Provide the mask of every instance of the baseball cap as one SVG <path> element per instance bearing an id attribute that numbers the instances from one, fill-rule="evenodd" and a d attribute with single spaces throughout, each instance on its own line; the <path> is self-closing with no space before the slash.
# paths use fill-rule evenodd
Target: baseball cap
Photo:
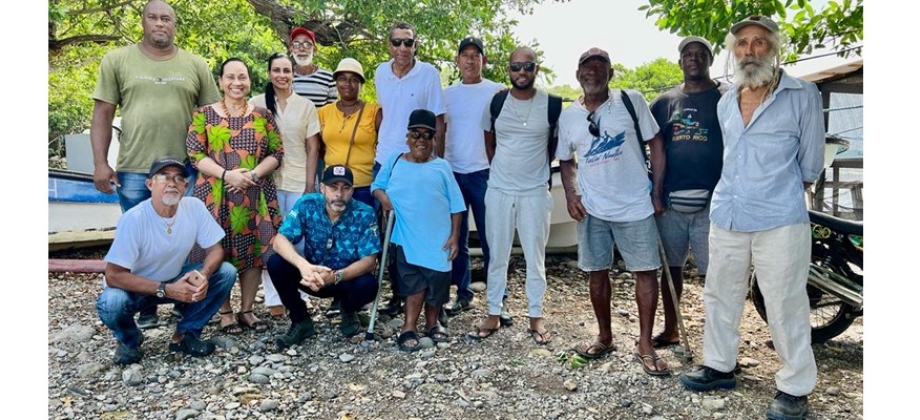
<path id="1" fill-rule="evenodd" d="M 774 33 L 779 30 L 777 23 L 766 17 L 758 15 L 753 15 L 731 26 L 730 32 L 734 35 L 743 28 L 750 25 L 756 25 L 768 30 L 769 32 Z"/>
<path id="2" fill-rule="evenodd" d="M 337 67 L 333 73 L 333 79 L 335 79 L 339 73 L 346 72 L 351 72 L 357 74 L 360 78 L 362 83 L 364 83 L 365 79 L 362 66 L 356 59 L 348 57 L 349 58 L 344 58 L 339 62 Z"/>
<path id="3" fill-rule="evenodd" d="M 596 47 L 593 47 L 581 54 L 579 61 L 579 65 L 588 59 L 594 57 L 598 57 L 602 58 L 609 63 L 611 62 L 609 55 L 606 51 Z"/>
<path id="4" fill-rule="evenodd" d="M 151 178 L 165 168 L 170 166 L 174 166 L 180 169 L 180 173 L 182 176 L 187 178 L 189 174 L 184 162 L 176 158 L 172 157 L 162 157 L 154 161 L 151 166 L 148 174 L 148 178 Z"/>
<path id="5" fill-rule="evenodd" d="M 710 42 L 704 38 L 696 36 L 690 36 L 683 39 L 680 43 L 678 48 L 678 52 L 682 53 L 683 49 L 689 44 L 695 42 L 702 44 L 709 52 L 711 57 L 713 55 L 713 51 L 712 46 Z"/>
<path id="6" fill-rule="evenodd" d="M 322 182 L 326 185 L 331 185 L 338 181 L 344 182 L 350 186 L 353 186 L 353 173 L 349 168 L 343 165 L 334 165 L 327 167 L 323 174 L 323 178 Z"/>
<path id="7" fill-rule="evenodd" d="M 410 114 L 408 128 L 424 127 L 434 131 L 436 126 L 436 117 L 434 113 L 426 109 L 417 109 Z"/>
<path id="8" fill-rule="evenodd" d="M 474 37 L 467 37 L 460 41 L 458 48 L 458 53 L 462 52 L 467 46 L 472 45 L 476 46 L 480 53 L 484 53 L 484 49 L 482 40 Z"/>
<path id="9" fill-rule="evenodd" d="M 305 28 L 301 27 L 295 27 L 290 33 L 290 41 L 293 41 L 296 36 L 303 34 L 310 38 L 311 42 L 315 45 L 315 34 L 311 31 Z"/>

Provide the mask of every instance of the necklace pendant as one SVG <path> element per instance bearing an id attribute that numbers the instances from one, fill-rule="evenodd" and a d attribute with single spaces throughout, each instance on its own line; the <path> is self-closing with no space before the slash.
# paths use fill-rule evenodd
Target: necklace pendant
<path id="1" fill-rule="evenodd" d="M 171 227 L 167 227 L 167 234 L 171 234 L 172 230 L 171 231 Z"/>
<path id="2" fill-rule="evenodd" d="M 523 122 L 523 126 L 526 127 L 527 125 L 527 123 L 525 122 Z"/>

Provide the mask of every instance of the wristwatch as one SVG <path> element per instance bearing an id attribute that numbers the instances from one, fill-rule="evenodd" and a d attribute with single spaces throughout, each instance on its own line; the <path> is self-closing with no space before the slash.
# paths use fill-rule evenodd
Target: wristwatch
<path id="1" fill-rule="evenodd" d="M 260 178 L 259 177 L 254 170 L 251 173 L 250 171 L 252 181 L 256 183 L 258 183 L 260 182 Z"/>
<path id="2" fill-rule="evenodd" d="M 157 288 L 156 296 L 159 298 L 165 298 L 166 296 L 166 289 L 165 291 L 166 283 L 164 282 L 160 282 Z"/>
<path id="3" fill-rule="evenodd" d="M 335 273 L 335 283 L 336 285 L 341 281 L 343 280 L 344 274 L 343 270 L 336 270 Z"/>

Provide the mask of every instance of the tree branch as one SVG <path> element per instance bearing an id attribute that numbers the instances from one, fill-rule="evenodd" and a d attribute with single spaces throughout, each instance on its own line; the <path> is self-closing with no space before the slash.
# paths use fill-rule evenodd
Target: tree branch
<path id="1" fill-rule="evenodd" d="M 55 52 L 69 45 L 85 44 L 89 43 L 102 44 L 118 41 L 123 38 L 119 36 L 109 35 L 94 34 L 92 35 L 82 35 L 61 39 L 49 39 L 49 52 Z"/>

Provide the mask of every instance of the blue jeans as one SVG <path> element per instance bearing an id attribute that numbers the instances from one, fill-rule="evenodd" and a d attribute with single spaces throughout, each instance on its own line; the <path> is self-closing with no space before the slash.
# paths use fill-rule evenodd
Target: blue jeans
<path id="1" fill-rule="evenodd" d="M 488 245 L 485 232 L 485 197 L 489 176 L 489 169 L 482 170 L 465 174 L 454 172 L 455 179 L 460 188 L 464 201 L 473 214 L 483 255 L 485 273 L 488 273 L 488 267 L 490 258 Z M 459 240 L 459 251 L 456 257 L 452 262 L 452 284 L 457 285 L 457 300 L 470 300 L 474 297 L 470 288 L 471 280 L 471 267 L 468 242 L 469 238 L 469 211 L 464 211 L 462 215 Z"/>
<path id="2" fill-rule="evenodd" d="M 145 183 L 149 175 L 143 173 L 127 172 L 117 171 L 116 175 L 121 186 L 115 188 L 118 196 L 122 214 L 143 201 L 151 197 L 151 193 Z M 184 195 L 191 196 L 198 172 L 190 163 L 186 163 L 186 168 L 189 172 L 188 185 Z"/>
<path id="3" fill-rule="evenodd" d="M 135 349 L 141 344 L 142 334 L 134 320 L 134 314 L 146 307 L 164 303 L 179 303 L 171 298 L 159 298 L 154 295 L 139 294 L 112 287 L 105 286 L 97 301 L 96 308 L 101 321 L 112 331 L 118 342 Z M 180 334 L 190 334 L 199 338 L 203 328 L 228 297 L 236 280 L 237 270 L 231 263 L 223 262 L 217 271 L 210 276 L 207 294 L 202 301 L 184 304 L 182 319 L 178 323 L 176 332 Z M 203 263 L 184 265 L 179 276 L 168 283 L 174 282 L 189 271 L 203 268 Z"/>

